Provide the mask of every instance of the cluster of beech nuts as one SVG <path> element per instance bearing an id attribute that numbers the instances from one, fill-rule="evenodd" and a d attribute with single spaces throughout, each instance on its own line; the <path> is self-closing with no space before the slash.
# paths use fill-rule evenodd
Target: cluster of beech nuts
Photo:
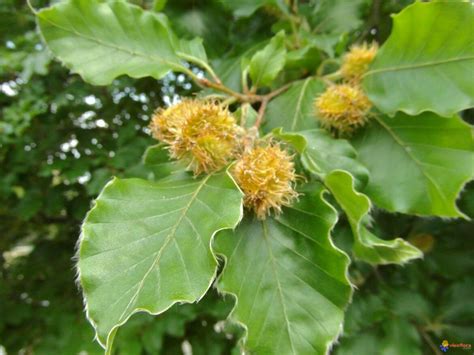
<path id="1" fill-rule="evenodd" d="M 197 175 L 214 173 L 230 165 L 230 172 L 244 194 L 244 206 L 253 211 L 259 219 L 265 219 L 271 212 L 280 213 L 282 206 L 289 206 L 299 196 L 295 190 L 296 176 L 293 158 L 281 145 L 272 140 L 250 139 L 245 129 L 239 126 L 227 106 L 211 100 L 185 99 L 171 107 L 158 109 L 154 114 L 150 127 L 154 137 L 165 144 L 171 158 L 185 162 L 188 170 Z M 322 126 L 329 130 L 335 130 L 340 133 L 351 133 L 355 128 L 364 124 L 372 105 L 360 87 L 360 81 L 377 51 L 377 45 L 364 45 L 351 48 L 344 58 L 340 71 L 344 79 L 342 84 L 331 84 L 324 93 L 315 99 L 315 113 Z"/>
<path id="2" fill-rule="evenodd" d="M 368 69 L 369 65 L 373 60 L 377 52 L 378 48 L 376 44 L 369 45 L 363 44 L 361 45 L 353 46 L 345 56 L 341 67 L 340 72 L 344 80 L 343 84 L 331 85 L 314 101 L 315 111 L 317 117 L 324 128 L 335 131 L 342 134 L 350 134 L 358 127 L 363 126 L 367 121 L 368 114 L 372 105 L 360 86 L 361 79 Z"/>
<path id="3" fill-rule="evenodd" d="M 248 140 L 243 129 L 237 125 L 233 116 L 226 107 L 212 101 L 207 101 L 186 99 L 181 102 L 165 109 L 158 109 L 152 119 L 151 128 L 153 136 L 165 144 L 171 157 L 186 162 L 188 166 L 187 170 L 193 171 L 196 176 L 203 173 L 209 174 L 218 171 L 233 162 L 230 171 L 235 180 L 244 194 L 244 204 L 248 209 L 253 210 L 258 218 L 264 220 L 272 210 L 277 213 L 281 212 L 281 207 L 290 205 L 298 195 L 294 189 L 296 177 L 292 156 L 278 144 L 272 141 L 264 140 L 256 140 L 250 147 L 244 143 Z"/>

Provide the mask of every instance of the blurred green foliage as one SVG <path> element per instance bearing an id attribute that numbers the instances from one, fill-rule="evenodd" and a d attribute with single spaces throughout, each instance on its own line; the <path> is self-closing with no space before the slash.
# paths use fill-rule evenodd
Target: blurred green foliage
<path id="1" fill-rule="evenodd" d="M 112 176 L 148 176 L 140 159 L 147 146 L 153 143 L 147 128 L 150 115 L 156 107 L 172 102 L 180 95 L 189 95 L 194 89 L 183 75 L 170 75 L 163 80 L 121 78 L 108 87 L 92 87 L 54 62 L 35 31 L 34 17 L 23 1 L 2 0 L 0 6 L 0 343 L 8 353 L 55 354 L 102 353 L 102 349 L 93 340 L 93 330 L 85 318 L 79 288 L 75 285 L 74 254 L 80 224 L 93 199 Z M 351 276 L 358 289 L 347 315 L 344 332 L 334 350 L 335 354 L 435 354 L 442 340 L 474 344 L 474 257 L 474 226 L 471 222 L 412 217 L 377 212 L 375 217 L 378 234 L 390 238 L 397 235 L 406 236 L 426 253 L 426 257 L 403 267 L 393 266 L 372 267 L 362 263 L 351 266 Z M 119 354 L 179 354 L 189 348 L 196 354 L 238 354 L 235 339 L 242 330 L 224 323 L 233 303 L 211 292 L 200 304 L 176 307 L 161 316 L 137 315 L 119 331 L 115 351 Z M 176 30 L 181 36 L 202 36 L 213 57 L 237 47 L 248 49 L 269 33 L 273 12 L 266 8 L 256 9 L 261 16 L 236 19 L 223 2 L 180 0 L 167 3 L 165 10 L 177 19 Z M 374 1 L 360 0 L 360 12 L 353 11 L 341 22 L 326 21 L 329 30 L 355 30 L 351 36 L 382 41 L 389 35 L 391 14 L 412 1 Z M 459 203 L 464 212 L 474 219 L 474 183 L 466 187 Z M 347 245 L 348 223 L 342 220 L 338 225 L 336 242 L 342 246 Z M 338 1 L 339 7 L 329 7 L 323 11 L 332 20 L 331 10 L 337 13 L 347 11 L 345 1 Z M 222 69 L 232 64 L 232 58 L 221 58 Z M 152 1 L 133 1 L 148 8 L 152 7 Z M 325 1 L 311 0 L 306 5 L 325 5 Z M 45 1 L 36 1 L 35 6 L 47 5 Z M 286 23 L 276 23 L 284 29 Z"/>

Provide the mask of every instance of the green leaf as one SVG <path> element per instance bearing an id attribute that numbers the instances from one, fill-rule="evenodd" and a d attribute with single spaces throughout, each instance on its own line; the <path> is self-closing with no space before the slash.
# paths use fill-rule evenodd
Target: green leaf
<path id="1" fill-rule="evenodd" d="M 458 117 L 444 118 L 431 113 L 424 113 L 415 117 L 400 113 L 393 118 L 374 116 L 371 124 L 357 136 L 352 142 L 359 154 L 359 159 L 370 171 L 370 180 L 364 191 L 378 206 L 393 212 L 450 217 L 459 217 L 464 215 L 456 206 L 455 201 L 464 184 L 474 176 L 474 145 L 471 128 Z"/>
<path id="2" fill-rule="evenodd" d="M 255 11 L 264 6 L 272 5 L 277 6 L 282 12 L 289 13 L 284 0 L 241 0 L 237 1 L 233 0 L 220 0 L 225 6 L 232 10 L 233 10 L 233 14 L 237 17 L 247 17 L 252 15 Z"/>
<path id="3" fill-rule="evenodd" d="M 303 154 L 304 153 L 306 149 L 308 144 L 306 138 L 300 133 L 287 132 L 283 132 L 283 129 L 280 127 L 275 129 L 270 133 L 274 136 L 290 144 L 299 154 Z"/>
<path id="4" fill-rule="evenodd" d="M 370 232 L 364 224 L 371 206 L 369 198 L 363 194 L 357 192 L 354 188 L 354 178 L 348 173 L 344 171 L 334 171 L 326 177 L 325 183 L 339 204 L 345 212 L 348 218 L 354 237 L 354 245 L 353 250 L 356 257 L 372 264 L 404 263 L 412 259 L 423 257 L 422 254 L 417 248 L 400 238 L 388 241 L 379 238 Z"/>
<path id="5" fill-rule="evenodd" d="M 321 62 L 321 54 L 318 48 L 314 46 L 308 45 L 301 48 L 289 51 L 286 56 L 285 68 L 290 69 L 294 69 L 303 71 L 307 72 L 316 70 L 318 66 Z"/>
<path id="6" fill-rule="evenodd" d="M 217 262 L 209 246 L 213 236 L 218 230 L 235 227 L 242 215 L 241 194 L 228 174 L 220 174 L 198 179 L 188 176 L 183 179 L 170 179 L 154 182 L 137 179 L 115 179 L 105 187 L 83 224 L 79 250 L 78 268 L 85 299 L 88 318 L 95 327 L 99 343 L 110 351 L 116 330 L 136 312 L 143 311 L 153 314 L 160 314 L 177 302 L 191 303 L 201 299 L 210 286 L 216 273 Z"/>
<path id="7" fill-rule="evenodd" d="M 168 0 L 154 0 L 153 3 L 153 10 L 157 12 L 161 11 L 165 8 L 167 1 Z"/>
<path id="8" fill-rule="evenodd" d="M 206 65 L 207 61 L 207 55 L 204 48 L 203 44 L 203 40 L 200 38 L 195 38 L 192 40 L 179 40 L 179 47 L 176 52 L 178 56 L 184 59 L 202 66 Z"/>
<path id="9" fill-rule="evenodd" d="M 329 232 L 336 222 L 337 218 L 334 209 L 323 200 L 322 195 L 325 191 L 320 184 L 307 185 L 298 203 L 294 207 L 286 208 L 277 219 L 270 218 L 264 221 L 247 218 L 234 232 L 228 231 L 219 234 L 214 242 L 216 252 L 224 256 L 226 263 L 218 284 L 218 291 L 231 294 L 235 297 L 235 307 L 230 316 L 231 320 L 235 321 L 244 326 L 246 333 L 244 340 L 244 349 L 250 353 L 261 354 L 325 354 L 341 331 L 345 308 L 351 296 L 352 291 L 347 276 L 348 256 L 335 247 L 329 237 Z"/>
<path id="10" fill-rule="evenodd" d="M 344 170 L 350 172 L 355 178 L 357 188 L 362 188 L 366 185 L 369 178 L 369 171 L 358 161 L 356 152 L 352 145 L 345 139 L 336 139 L 331 136 L 323 129 L 316 129 L 312 130 L 297 132 L 307 140 L 307 147 L 301 157 L 304 167 L 323 180 L 328 174 L 335 170 Z"/>
<path id="11" fill-rule="evenodd" d="M 335 170 L 344 170 L 350 172 L 355 178 L 357 188 L 363 188 L 367 183 L 369 176 L 369 172 L 357 159 L 357 153 L 351 144 L 346 139 L 336 139 L 331 136 L 323 129 L 317 129 L 298 132 L 282 132 L 282 128 L 277 128 L 271 132 L 276 137 L 292 145 L 301 156 L 301 160 L 305 169 L 317 176 L 323 181 L 328 174 Z"/>
<path id="12" fill-rule="evenodd" d="M 170 161 L 169 152 L 164 144 L 157 144 L 146 149 L 143 159 L 144 165 L 152 171 L 155 179 L 160 179 L 183 170 L 184 170 L 186 166 L 183 162 L 179 161 Z"/>
<path id="13" fill-rule="evenodd" d="M 325 86 L 322 81 L 312 78 L 307 79 L 299 81 L 294 84 L 284 93 L 277 97 L 269 103 L 265 117 L 265 128 L 269 130 L 280 127 L 287 131 L 300 131 L 319 127 L 314 113 L 313 102 L 316 96 L 324 91 Z"/>
<path id="14" fill-rule="evenodd" d="M 249 73 L 254 87 L 269 86 L 281 71 L 285 64 L 286 55 L 285 38 L 285 33 L 281 31 L 271 39 L 268 45 L 261 50 L 254 54 L 250 61 L 249 68 Z"/>
<path id="15" fill-rule="evenodd" d="M 355 0 L 351 1 L 343 0 L 320 0 L 317 5 L 308 9 L 307 13 L 317 32 L 330 32 L 339 34 L 351 31 L 362 25 L 361 6 L 364 2 L 364 0 Z"/>
<path id="16" fill-rule="evenodd" d="M 161 14 L 145 11 L 138 7 L 125 2 L 99 2 L 87 0 L 73 0 L 60 3 L 52 7 L 44 9 L 37 14 L 39 27 L 44 39 L 53 53 L 69 68 L 91 84 L 100 85 L 110 84 L 116 77 L 126 74 L 134 78 L 149 76 L 160 79 L 171 70 L 180 70 L 184 68 L 179 57 L 175 53 L 175 46 L 182 51 L 182 46 L 174 37 L 169 27 L 166 17 Z"/>
<path id="17" fill-rule="evenodd" d="M 308 30 L 300 29 L 300 36 L 304 41 L 308 47 L 320 50 L 326 53 L 330 58 L 334 58 L 335 54 L 335 48 L 338 43 L 340 43 L 343 38 L 343 35 L 337 33 L 315 34 Z"/>
<path id="18" fill-rule="evenodd" d="M 238 121 L 241 126 L 246 128 L 249 129 L 253 127 L 256 121 L 258 116 L 258 112 L 248 103 L 243 103 L 234 113 L 233 115 Z"/>
<path id="19" fill-rule="evenodd" d="M 423 111 L 432 111 L 444 116 L 449 117 L 461 110 L 474 106 L 474 45 L 472 27 L 474 20 L 474 7 L 468 3 L 424 3 L 418 2 L 410 6 L 394 17 L 394 27 L 391 35 L 379 51 L 369 71 L 365 74 L 364 87 L 371 101 L 382 111 L 392 115 L 397 111 L 415 115 Z"/>
<path id="20" fill-rule="evenodd" d="M 383 339 L 379 350 L 381 354 L 403 354 L 422 355 L 421 346 L 421 338 L 417 326 L 405 319 L 396 317 L 384 324 L 385 332 L 386 335 Z"/>
<path id="21" fill-rule="evenodd" d="M 219 59 L 212 61 L 213 68 L 217 74 L 224 85 L 236 91 L 241 91 L 242 86 L 241 81 L 241 57 L 230 57 L 232 58 Z"/>

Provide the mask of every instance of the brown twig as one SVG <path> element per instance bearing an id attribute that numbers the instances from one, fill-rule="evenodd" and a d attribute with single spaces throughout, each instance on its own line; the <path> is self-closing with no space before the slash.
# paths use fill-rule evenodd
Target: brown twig
<path id="1" fill-rule="evenodd" d="M 260 101 L 259 99 L 259 95 L 247 94 L 242 94 L 231 89 L 221 84 L 214 82 L 211 81 L 205 78 L 198 78 L 197 81 L 198 85 L 199 85 L 206 88 L 212 88 L 214 89 L 225 93 L 236 98 L 238 100 L 242 102 L 255 102 Z"/>
<path id="2" fill-rule="evenodd" d="M 280 95 L 282 93 L 287 90 L 287 89 L 293 85 L 293 82 L 290 82 L 279 88 L 263 96 L 262 102 L 263 100 L 267 100 L 269 101 L 276 96 Z"/>
<path id="3" fill-rule="evenodd" d="M 263 121 L 263 117 L 265 113 L 266 108 L 269 100 L 267 99 L 266 99 L 262 101 L 258 111 L 258 114 L 255 122 L 254 127 L 258 129 Z"/>

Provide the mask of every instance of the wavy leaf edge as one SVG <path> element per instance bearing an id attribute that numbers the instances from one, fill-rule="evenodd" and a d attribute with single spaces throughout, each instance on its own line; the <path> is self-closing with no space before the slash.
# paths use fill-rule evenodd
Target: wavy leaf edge
<path id="1" fill-rule="evenodd" d="M 215 262 L 215 268 L 214 273 L 206 289 L 198 299 L 194 300 L 176 300 L 167 307 L 156 312 L 152 312 L 149 310 L 142 308 L 135 308 L 133 312 L 122 321 L 114 326 L 109 332 L 105 343 L 99 338 L 97 329 L 98 329 L 96 322 L 90 315 L 88 307 L 87 298 L 82 287 L 82 277 L 78 262 L 82 241 L 84 237 L 82 230 L 90 215 L 97 207 L 96 201 L 103 195 L 104 191 L 116 181 L 123 180 L 131 180 L 129 179 L 121 179 L 114 176 L 110 181 L 108 181 L 94 202 L 94 206 L 88 211 L 81 226 L 81 232 L 76 245 L 76 252 L 74 259 L 76 262 L 75 268 L 76 272 L 76 283 L 80 289 L 83 296 L 83 304 L 87 319 L 94 329 L 95 334 L 94 338 L 105 351 L 105 355 L 111 355 L 112 351 L 115 334 L 120 327 L 127 323 L 132 316 L 138 313 L 145 313 L 153 316 L 157 316 L 165 312 L 176 304 L 186 304 L 198 303 L 205 296 L 216 280 L 219 263 L 218 255 L 214 251 L 212 247 L 213 240 L 218 232 L 228 229 L 234 229 L 240 224 L 244 215 L 243 204 L 241 201 L 240 210 L 239 220 L 230 228 L 226 227 L 215 230 L 211 236 L 209 244 L 209 248 Z M 241 190 L 238 186 L 235 180 L 227 169 L 225 173 L 235 185 L 239 191 L 243 194 Z M 206 180 L 213 175 L 209 175 Z"/>
<path id="2" fill-rule="evenodd" d="M 219 276 L 215 280 L 215 287 L 219 295 L 223 297 L 230 296 L 234 300 L 234 304 L 230 312 L 225 321 L 234 324 L 236 324 L 244 330 L 244 335 L 237 341 L 241 344 L 241 348 L 245 348 L 245 344 L 247 340 L 248 332 L 248 327 L 242 322 L 233 317 L 233 315 L 237 308 L 239 300 L 236 294 L 230 291 L 226 291 L 218 287 L 217 286 L 222 276 L 225 272 L 227 267 L 227 258 L 223 253 L 212 252 L 223 260 L 223 267 Z M 338 222 L 339 218 L 336 208 L 325 198 L 325 194 L 330 194 L 330 191 L 325 187 L 321 191 L 320 196 L 321 200 L 334 212 L 334 219 L 333 224 L 328 233 L 327 237 L 332 247 L 338 252 L 345 257 L 346 261 L 345 270 L 345 278 L 350 288 L 350 296 L 345 308 L 346 311 L 348 307 L 352 302 L 354 293 L 356 286 L 351 281 L 349 275 L 349 269 L 351 262 L 350 256 L 344 251 L 335 245 L 331 237 L 331 233 Z M 327 352 L 329 352 L 336 343 L 343 333 L 344 329 L 343 327 L 345 318 L 340 325 L 338 334 L 336 334 L 331 342 L 327 344 Z"/>
<path id="3" fill-rule="evenodd" d="M 367 217 L 374 206 L 368 196 L 358 191 L 355 186 L 355 178 L 351 173 L 344 170 L 334 170 L 328 175 L 328 179 L 337 174 L 342 174 L 350 178 L 351 182 L 351 188 L 356 197 L 364 199 L 367 203 L 367 207 L 364 214 L 360 218 L 358 221 L 353 221 L 358 224 L 355 232 L 353 229 L 351 218 L 345 213 L 351 225 L 351 229 L 353 230 L 353 234 L 357 233 L 359 237 L 354 236 L 354 239 L 358 239 L 359 243 L 368 248 L 373 247 L 390 248 L 395 249 L 401 245 L 410 246 L 413 248 L 413 255 L 405 258 L 398 262 L 390 261 L 383 261 L 375 263 L 369 261 L 358 257 L 356 251 L 354 255 L 358 259 L 367 262 L 373 265 L 378 265 L 397 264 L 402 265 L 419 258 L 423 259 L 424 255 L 420 250 L 401 237 L 398 237 L 385 241 L 393 244 L 393 248 L 381 242 L 375 240 L 372 245 L 367 245 L 361 236 L 362 234 L 362 228 L 366 227 L 363 220 L 366 216 Z M 369 233 L 382 241 L 386 240 L 381 239 L 374 235 L 369 230 Z M 336 195 L 332 196 L 337 200 Z M 352 249 L 356 249 L 355 244 Z M 332 190 L 328 188 L 330 192 Z"/>

